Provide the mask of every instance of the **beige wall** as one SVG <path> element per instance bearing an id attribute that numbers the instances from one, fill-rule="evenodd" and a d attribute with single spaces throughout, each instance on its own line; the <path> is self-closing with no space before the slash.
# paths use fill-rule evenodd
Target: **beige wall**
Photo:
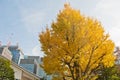
<path id="1" fill-rule="evenodd" d="M 12 55 L 10 51 L 9 52 L 8 47 L 6 47 L 3 49 L 2 56 L 3 56 L 9 60 L 11 61 L 12 57 Z"/>
<path id="2" fill-rule="evenodd" d="M 21 70 L 18 68 L 12 65 L 11 64 L 11 68 L 14 70 L 15 74 L 14 72 L 15 79 L 20 79 L 21 80 L 22 74 L 22 70 Z"/>
<path id="3" fill-rule="evenodd" d="M 24 80 L 40 80 L 39 77 L 38 77 L 31 73 L 18 66 L 17 64 L 13 63 L 11 65 L 12 70 L 13 69 L 15 73 L 14 72 L 15 78 L 15 79 Z"/>
<path id="4" fill-rule="evenodd" d="M 23 73 L 22 78 L 21 80 L 34 80 L 34 78 L 25 73 Z"/>

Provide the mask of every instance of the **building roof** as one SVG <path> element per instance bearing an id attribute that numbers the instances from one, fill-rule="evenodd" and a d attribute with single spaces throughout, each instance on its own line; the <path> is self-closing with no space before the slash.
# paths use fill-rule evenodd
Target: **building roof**
<path id="1" fill-rule="evenodd" d="M 12 46 L 8 46 L 9 51 L 10 50 L 14 49 L 17 50 L 18 48 L 18 46 L 14 45 L 10 45 Z M 8 47 L 5 45 L 1 46 L 0 47 L 1 48 Z"/>
<path id="2" fill-rule="evenodd" d="M 41 57 L 39 56 L 28 56 L 29 59 L 39 59 Z"/>
<path id="3" fill-rule="evenodd" d="M 35 63 L 35 59 L 21 59 L 20 62 L 20 64 L 34 64 Z"/>

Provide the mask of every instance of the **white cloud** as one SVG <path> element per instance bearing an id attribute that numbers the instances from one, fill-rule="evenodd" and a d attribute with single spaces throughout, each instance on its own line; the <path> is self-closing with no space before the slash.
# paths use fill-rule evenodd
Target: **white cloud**
<path id="1" fill-rule="evenodd" d="M 94 11 L 95 15 L 102 23 L 105 28 L 106 31 L 109 32 L 110 35 L 112 40 L 114 41 L 117 46 L 119 45 L 120 47 L 120 35 L 119 37 L 120 31 L 120 14 L 119 16 L 120 12 L 120 8 L 119 10 L 120 6 L 120 0 L 101 0 L 97 3 L 99 4 L 96 4 L 96 7 Z"/>
<path id="2" fill-rule="evenodd" d="M 37 56 L 43 57 L 44 55 L 44 53 L 40 50 L 40 46 L 38 45 L 36 46 L 32 49 L 32 55 Z"/>

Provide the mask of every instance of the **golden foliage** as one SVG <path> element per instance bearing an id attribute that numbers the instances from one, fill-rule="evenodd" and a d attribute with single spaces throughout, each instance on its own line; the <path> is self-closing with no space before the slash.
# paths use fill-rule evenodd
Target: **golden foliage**
<path id="1" fill-rule="evenodd" d="M 46 31 L 41 33 L 39 37 L 40 37 L 40 41 L 42 45 L 42 49 L 46 55 L 43 60 L 44 61 L 43 64 L 44 69 L 48 74 L 52 74 L 60 77 L 65 78 L 65 80 L 85 80 L 85 78 L 89 78 L 93 80 L 94 73 L 99 67 L 102 64 L 107 67 L 113 66 L 115 58 L 113 55 L 114 43 L 109 39 L 109 35 L 107 34 L 105 34 L 104 30 L 101 24 L 96 20 L 84 16 L 80 14 L 80 11 L 75 10 L 70 7 L 70 5 L 66 4 L 65 3 L 65 8 L 58 14 L 57 19 L 55 22 L 53 22 L 50 29 L 47 28 Z"/>

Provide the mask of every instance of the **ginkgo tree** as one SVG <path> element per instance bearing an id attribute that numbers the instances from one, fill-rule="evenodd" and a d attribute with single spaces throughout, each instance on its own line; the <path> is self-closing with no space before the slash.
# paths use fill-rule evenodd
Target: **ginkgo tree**
<path id="1" fill-rule="evenodd" d="M 47 74 L 51 74 L 53 76 L 53 80 L 95 80 L 95 78 L 97 78 L 99 68 L 102 64 L 105 67 L 110 67 L 114 65 L 114 62 L 115 58 L 113 54 L 114 44 L 110 39 L 108 34 L 106 34 L 100 22 L 96 20 L 86 16 L 82 15 L 81 14 L 79 10 L 74 10 L 76 9 L 71 8 L 69 4 L 66 4 L 65 3 L 63 11 L 62 9 L 57 16 L 57 17 L 56 21 L 52 22 L 51 27 L 52 28 L 46 28 L 46 30 L 39 34 L 39 41 L 41 42 L 42 46 L 42 51 L 44 51 L 45 55 L 45 56 L 43 59 L 43 65 L 42 65 Z"/>

